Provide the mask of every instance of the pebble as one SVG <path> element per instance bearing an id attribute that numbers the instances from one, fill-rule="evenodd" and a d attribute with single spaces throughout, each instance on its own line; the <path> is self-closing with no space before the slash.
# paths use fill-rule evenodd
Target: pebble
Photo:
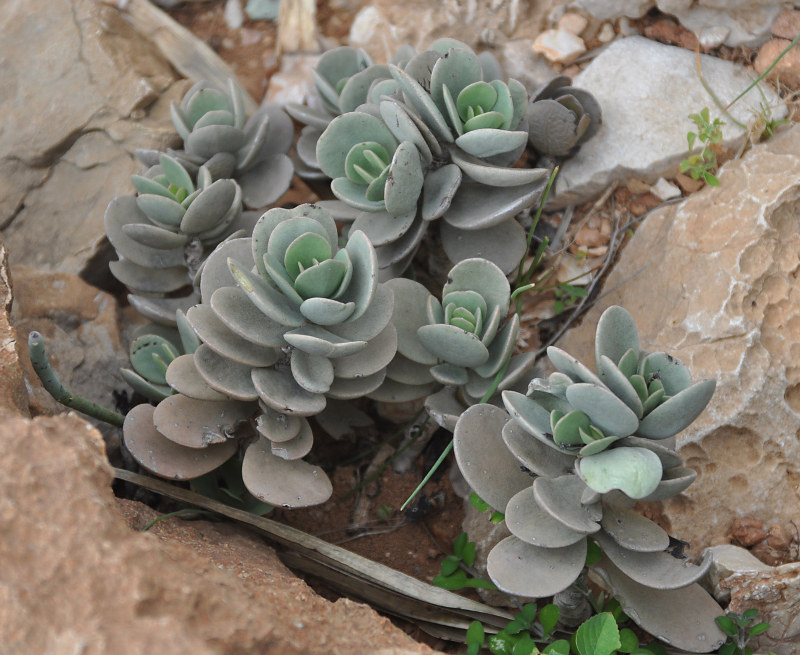
<path id="1" fill-rule="evenodd" d="M 657 181 L 651 188 L 651 193 L 663 201 L 682 196 L 681 195 L 681 191 L 679 187 L 666 180 L 665 178 L 661 177 Z"/>
<path id="2" fill-rule="evenodd" d="M 626 37 L 635 35 L 639 34 L 639 30 L 633 25 L 628 17 L 623 16 L 619 19 L 618 24 L 618 31 L 621 36 Z"/>
<path id="3" fill-rule="evenodd" d="M 229 29 L 234 30 L 240 29 L 244 22 L 244 14 L 241 3 L 241 0 L 227 0 L 224 10 L 223 17 Z"/>
<path id="4" fill-rule="evenodd" d="M 704 186 L 704 180 L 695 180 L 689 176 L 682 173 L 675 174 L 674 180 L 682 190 L 684 193 L 688 194 L 696 192 Z"/>
<path id="5" fill-rule="evenodd" d="M 768 77 L 777 80 L 793 89 L 800 88 L 800 51 L 796 46 L 783 56 L 769 73 Z M 772 39 L 761 46 L 753 66 L 759 75 L 770 67 L 775 60 L 791 42 L 785 39 Z"/>
<path id="6" fill-rule="evenodd" d="M 696 35 L 702 48 L 706 50 L 712 50 L 722 45 L 730 34 L 731 30 L 727 27 L 718 26 L 716 27 L 710 27 L 701 29 Z"/>
<path id="7" fill-rule="evenodd" d="M 639 195 L 644 194 L 650 192 L 651 188 L 649 184 L 640 179 L 635 177 L 630 177 L 626 182 L 626 188 L 634 195 Z"/>
<path id="8" fill-rule="evenodd" d="M 771 30 L 773 35 L 777 37 L 792 40 L 800 33 L 800 11 L 792 9 L 785 9 L 776 19 L 773 24 Z"/>
<path id="9" fill-rule="evenodd" d="M 264 36 L 264 32 L 251 28 L 242 28 L 240 32 L 241 41 L 241 45 L 244 46 L 254 45 L 260 42 Z"/>
<path id="10" fill-rule="evenodd" d="M 559 19 L 557 25 L 558 29 L 566 31 L 578 36 L 588 27 L 588 19 L 582 15 L 574 12 L 567 12 Z"/>
<path id="11" fill-rule="evenodd" d="M 556 30 L 547 30 L 538 35 L 533 44 L 533 51 L 544 56 L 551 62 L 556 63 L 568 64 L 573 62 L 578 57 L 586 52 L 586 47 L 582 39 L 574 34 L 562 29 Z"/>
<path id="12" fill-rule="evenodd" d="M 604 23 L 600 29 L 597 35 L 597 40 L 604 44 L 612 41 L 616 37 L 616 33 L 613 26 L 609 23 Z"/>

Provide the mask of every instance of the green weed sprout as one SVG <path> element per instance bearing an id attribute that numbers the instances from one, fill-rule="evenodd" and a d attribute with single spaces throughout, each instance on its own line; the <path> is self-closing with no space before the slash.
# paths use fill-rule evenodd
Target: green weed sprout
<path id="1" fill-rule="evenodd" d="M 722 140 L 722 127 L 725 123 L 718 118 L 710 122 L 709 108 L 705 107 L 699 112 L 688 115 L 697 127 L 697 132 L 691 131 L 687 133 L 687 139 L 689 151 L 693 149 L 696 142 L 702 143 L 703 147 L 700 152 L 692 154 L 680 163 L 680 172 L 689 174 L 694 180 L 702 179 L 711 186 L 719 186 L 719 181 L 715 174 L 718 167 L 717 156 L 714 146 L 718 146 Z"/>
<path id="2" fill-rule="evenodd" d="M 762 622 L 751 625 L 758 615 L 758 610 L 753 608 L 740 613 L 728 613 L 724 616 L 717 617 L 716 621 L 720 628 L 727 636 L 729 640 L 719 649 L 719 655 L 752 655 L 754 651 L 747 645 L 751 639 L 769 629 L 770 623 Z"/>

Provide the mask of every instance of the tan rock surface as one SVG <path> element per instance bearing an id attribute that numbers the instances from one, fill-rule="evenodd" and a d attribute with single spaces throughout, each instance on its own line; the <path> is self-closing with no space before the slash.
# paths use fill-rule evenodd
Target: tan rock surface
<path id="1" fill-rule="evenodd" d="M 322 599 L 278 562 L 274 552 L 258 538 L 232 525 L 170 520 L 159 523 L 149 535 L 131 530 L 121 513 L 137 528 L 154 513 L 138 503 L 115 500 L 110 487 L 112 476 L 105 459 L 101 437 L 90 425 L 74 415 L 63 417 L 16 418 L 0 423 L 0 557 L 5 564 L 0 571 L 0 640 L 4 654 L 57 653 L 103 654 L 117 652 L 140 653 L 269 655 L 371 653 L 387 648 L 389 653 L 432 653 L 366 606 L 344 599 L 332 603 Z"/>
<path id="2" fill-rule="evenodd" d="M 699 479 L 682 495 L 663 504 L 671 534 L 692 543 L 692 555 L 712 544 L 726 542 L 726 533 L 734 518 L 753 515 L 768 524 L 800 520 L 800 283 L 800 232 L 797 221 L 800 208 L 800 128 L 794 127 L 769 143 L 755 147 L 742 158 L 724 165 L 717 188 L 707 187 L 681 204 L 663 208 L 648 216 L 622 254 L 619 262 L 605 283 L 606 295 L 558 345 L 594 367 L 592 339 L 599 314 L 611 304 L 621 304 L 635 316 L 645 350 L 666 350 L 688 364 L 694 379 L 717 378 L 717 391 L 702 416 L 677 438 L 686 465 L 699 471 Z"/>
<path id="3" fill-rule="evenodd" d="M 12 305 L 12 281 L 8 267 L 8 254 L 1 234 L 0 237 L 0 419 L 6 416 L 29 415 L 27 394 L 19 356 L 20 346 L 16 331 L 12 325 L 9 316 Z"/>
<path id="4" fill-rule="evenodd" d="M 113 196 L 133 192 L 128 177 L 141 168 L 131 155 L 136 147 L 162 147 L 175 138 L 168 112 L 169 100 L 179 98 L 185 86 L 147 40 L 137 34 L 117 11 L 92 0 L 69 0 L 53 3 L 46 0 L 10 0 L 0 4 L 0 89 L 0 109 L 4 117 L 0 137 L 0 227 L 4 232 L 12 263 L 26 263 L 52 269 L 82 272 L 104 240 L 102 222 L 106 206 Z"/>

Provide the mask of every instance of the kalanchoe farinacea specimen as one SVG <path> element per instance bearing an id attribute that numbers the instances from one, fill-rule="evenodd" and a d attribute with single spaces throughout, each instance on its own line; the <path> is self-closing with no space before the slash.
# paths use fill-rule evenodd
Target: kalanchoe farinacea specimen
<path id="1" fill-rule="evenodd" d="M 339 248 L 336 224 L 327 212 L 310 204 L 291 209 L 268 210 L 255 226 L 252 237 L 226 241 L 208 258 L 202 271 L 200 285 L 203 302 L 187 311 L 187 320 L 202 343 L 193 354 L 177 358 L 167 368 L 166 380 L 178 393 L 162 401 L 148 417 L 142 409 L 124 433 L 129 449 L 142 464 L 159 475 L 174 477 L 143 462 L 164 445 L 164 459 L 177 469 L 195 456 L 196 449 L 218 448 L 239 438 L 245 444 L 242 475 L 249 492 L 273 506 L 306 506 L 326 501 L 332 490 L 325 472 L 301 460 L 310 450 L 314 439 L 307 418 L 315 415 L 324 428 L 327 402 L 359 398 L 379 387 L 396 349 L 396 331 L 391 322 L 393 300 L 391 292 L 378 282 L 375 251 L 362 232 L 352 232 L 344 247 Z M 138 441 L 147 444 L 148 451 L 136 447 Z M 219 462 L 209 461 L 211 471 Z"/>
<path id="2" fill-rule="evenodd" d="M 397 354 L 387 369 L 387 380 L 371 397 L 388 402 L 403 401 L 426 397 L 425 406 L 436 422 L 452 431 L 459 415 L 467 407 L 479 402 L 490 389 L 496 378 L 508 361 L 507 367 L 495 393 L 526 384 L 533 364 L 534 353 L 512 355 L 519 333 L 519 316 L 515 313 L 509 316 L 511 309 L 509 281 L 498 267 L 485 259 L 474 258 L 461 261 L 450 270 L 439 301 L 418 282 L 400 278 L 387 283 L 395 298 L 393 321 L 398 331 Z M 444 386 L 438 393 L 432 393 L 435 385 Z"/>
<path id="3" fill-rule="evenodd" d="M 171 107 L 172 122 L 183 142 L 183 149 L 169 152 L 192 172 L 204 164 L 214 180 L 233 177 L 242 188 L 242 199 L 245 206 L 254 209 L 266 208 L 280 198 L 289 186 L 294 170 L 287 153 L 292 144 L 294 133 L 292 121 L 282 109 L 275 105 L 264 105 L 248 118 L 245 113 L 241 88 L 231 80 L 226 93 L 203 81 L 196 83 L 185 95 L 180 103 L 173 103 Z M 137 156 L 147 165 L 154 166 L 159 155 L 156 151 L 138 151 Z"/>
<path id="4" fill-rule="evenodd" d="M 242 196 L 240 186 L 233 179 L 213 179 L 207 168 L 202 166 L 198 169 L 196 183 L 181 162 L 168 155 L 160 154 L 158 164 L 147 169 L 144 174 L 132 176 L 132 181 L 139 194 L 135 196 L 120 196 L 113 199 L 107 208 L 104 218 L 106 234 L 120 260 L 109 263 L 112 274 L 130 290 L 132 303 L 142 313 L 155 322 L 175 325 L 175 309 L 191 306 L 197 299 L 190 287 L 204 257 L 220 242 L 235 235 L 248 233 L 253 225 L 242 211 Z"/>
<path id="5" fill-rule="evenodd" d="M 529 103 L 526 113 L 530 145 L 542 156 L 553 159 L 562 159 L 573 153 L 581 143 L 591 138 L 599 130 L 602 120 L 601 108 L 598 102 L 589 92 L 571 86 L 571 79 L 564 75 L 558 75 L 536 92 Z"/>
<path id="6" fill-rule="evenodd" d="M 589 538 L 603 550 L 603 558 L 592 566 L 603 577 L 627 614 L 649 632 L 674 646 L 695 652 L 708 652 L 718 647 L 724 637 L 713 620 L 722 610 L 696 582 L 707 571 L 708 561 L 698 567 L 669 553 L 670 537 L 661 528 L 631 509 L 635 501 L 664 499 L 682 492 L 694 479 L 695 473 L 683 467 L 672 437 L 690 424 L 707 405 L 716 384 L 710 379 L 693 384 L 684 365 L 666 354 L 641 351 L 634 320 L 623 308 L 614 306 L 601 315 L 595 341 L 598 375 L 557 347 L 547 350 L 556 371 L 546 380 L 533 380 L 527 395 L 505 390 L 502 395 L 506 410 L 490 405 L 476 405 L 463 412 L 454 430 L 455 458 L 469 485 L 493 507 L 504 513 L 511 535 L 496 545 L 488 555 L 487 572 L 500 589 L 517 595 L 541 597 L 556 594 L 570 586 L 584 569 Z"/>
<path id="7" fill-rule="evenodd" d="M 524 118 L 528 95 L 516 81 L 484 80 L 481 59 L 463 43 L 450 39 L 435 42 L 431 48 L 410 58 L 405 66 L 389 65 L 389 70 L 398 91 L 333 119 L 317 141 L 316 159 L 322 171 L 332 179 L 331 190 L 351 210 L 352 229 L 363 230 L 376 247 L 384 280 L 398 275 L 407 265 L 425 235 L 428 223 L 440 219 L 442 247 L 452 262 L 479 256 L 495 262 L 506 274 L 516 266 L 525 249 L 525 235 L 513 216 L 533 205 L 543 192 L 548 170 L 511 167 L 524 150 L 528 135 Z"/>

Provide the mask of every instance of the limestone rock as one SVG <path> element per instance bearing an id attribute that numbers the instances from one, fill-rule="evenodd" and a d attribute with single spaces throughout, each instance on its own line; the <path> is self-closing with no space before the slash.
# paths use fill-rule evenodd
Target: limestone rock
<path id="1" fill-rule="evenodd" d="M 800 88 L 800 54 L 797 48 L 793 47 L 781 58 L 768 74 L 769 78 L 775 80 L 792 89 Z M 765 72 L 789 45 L 791 41 L 786 39 L 776 38 L 768 41 L 760 47 L 754 65 L 755 70 L 760 74 Z"/>
<path id="2" fill-rule="evenodd" d="M 306 655 L 372 653 L 385 648 L 396 654 L 435 655 L 430 648 L 420 645 L 366 606 L 347 600 L 325 601 L 283 567 L 263 540 L 235 526 L 202 522 L 162 521 L 148 533 L 135 532 L 155 514 L 149 508 L 127 501 L 115 501 L 110 485 L 112 478 L 98 433 L 74 414 L 62 417 L 16 418 L 0 424 L 0 555 L 4 564 L 0 573 L 0 639 L 4 653 L 81 653 L 93 655 L 123 651 L 131 655 L 161 653 L 180 655 Z"/>
<path id="3" fill-rule="evenodd" d="M 725 39 L 725 44 L 733 47 L 741 45 L 756 45 L 765 39 L 774 20 L 784 7 L 790 7 L 792 3 L 780 0 L 623 0 L 576 0 L 576 4 L 600 20 L 614 19 L 619 17 L 638 18 L 655 6 L 665 14 L 674 15 L 685 28 L 697 32 L 712 28 L 724 28 L 729 31 Z"/>
<path id="4" fill-rule="evenodd" d="M 709 545 L 727 542 L 727 529 L 738 516 L 756 516 L 766 524 L 800 522 L 800 364 L 800 289 L 796 278 L 800 256 L 800 231 L 796 228 L 800 204 L 800 128 L 793 127 L 767 143 L 752 148 L 742 159 L 728 162 L 720 171 L 720 187 L 706 187 L 679 204 L 665 207 L 649 215 L 624 250 L 604 286 L 607 291 L 580 324 L 557 344 L 586 363 L 594 365 L 593 336 L 599 314 L 609 305 L 620 304 L 634 315 L 643 348 L 650 351 L 664 350 L 686 363 L 694 379 L 717 378 L 717 389 L 707 409 L 678 438 L 679 451 L 688 467 L 698 470 L 698 479 L 685 493 L 664 503 L 663 514 L 669 533 L 691 543 L 693 555 Z"/>
<path id="5" fill-rule="evenodd" d="M 551 62 L 565 64 L 570 64 L 581 55 L 586 52 L 586 47 L 582 39 L 574 33 L 565 29 L 545 30 L 538 35 L 534 42 L 533 47 L 534 52 L 543 55 Z"/>
<path id="6" fill-rule="evenodd" d="M 6 248 L 0 234 L 0 419 L 10 416 L 29 416 L 27 394 L 19 356 L 20 346 L 16 331 L 12 325 L 9 316 L 12 305 L 12 281 L 8 268 L 8 258 Z"/>
<path id="7" fill-rule="evenodd" d="M 672 177 L 679 163 L 687 156 L 686 133 L 695 127 L 687 117 L 705 107 L 711 108 L 711 119 L 719 115 L 714 102 L 702 85 L 696 73 L 694 53 L 634 36 L 614 41 L 574 79 L 573 86 L 591 92 L 603 108 L 603 123 L 596 135 L 583 144 L 576 155 L 564 163 L 556 182 L 556 196 L 550 206 L 560 207 L 587 199 L 607 188 L 613 181 L 633 175 L 651 183 L 660 177 Z M 703 75 L 722 103 L 730 102 L 751 83 L 751 75 L 745 69 L 730 62 L 701 55 Z M 730 114 L 746 125 L 760 109 L 762 97 L 755 87 L 731 108 Z M 786 111 L 780 99 L 770 88 L 763 87 L 766 103 L 773 108 L 773 118 L 782 118 Z M 729 122 L 723 128 L 723 144 L 731 146 L 743 139 L 744 130 Z"/>
<path id="8" fill-rule="evenodd" d="M 116 195 L 131 192 L 129 176 L 142 168 L 131 156 L 136 147 L 164 147 L 175 137 L 168 113 L 169 100 L 178 99 L 186 86 L 178 81 L 173 71 L 115 10 L 92 0 L 70 0 L 54 3 L 43 0 L 12 0 L 0 4 L 0 87 L 6 91 L 0 95 L 3 128 L 0 132 L 0 227 L 4 232 L 12 264 L 23 263 L 80 274 L 104 241 L 103 215 L 108 202 Z"/>
<path id="9" fill-rule="evenodd" d="M 711 564 L 704 581 L 715 599 L 722 603 L 728 603 L 730 599 L 730 589 L 721 585 L 730 576 L 745 573 L 755 573 L 769 570 L 772 568 L 759 560 L 744 548 L 729 544 L 723 544 L 707 548 L 704 552 L 704 557 L 711 558 Z"/>

